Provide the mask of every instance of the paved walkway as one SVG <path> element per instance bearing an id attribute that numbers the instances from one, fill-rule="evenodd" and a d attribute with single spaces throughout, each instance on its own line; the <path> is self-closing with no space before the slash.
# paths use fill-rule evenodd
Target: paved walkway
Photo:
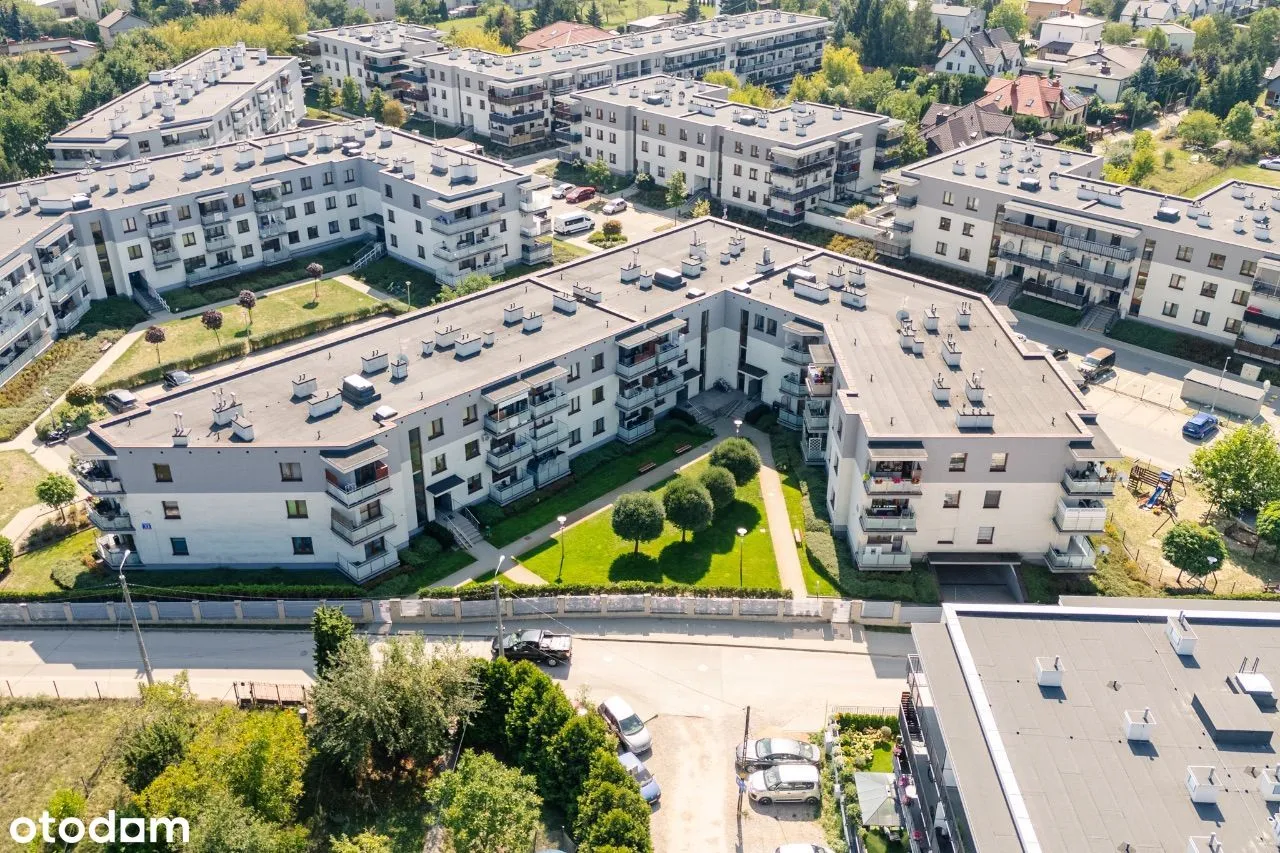
<path id="1" fill-rule="evenodd" d="M 760 453 L 762 464 L 759 479 L 765 505 L 767 520 L 782 587 L 790 591 L 795 600 L 807 598 L 808 594 L 782 489 L 781 479 L 776 469 L 768 435 L 745 424 L 742 428 L 743 435 L 751 440 Z"/>

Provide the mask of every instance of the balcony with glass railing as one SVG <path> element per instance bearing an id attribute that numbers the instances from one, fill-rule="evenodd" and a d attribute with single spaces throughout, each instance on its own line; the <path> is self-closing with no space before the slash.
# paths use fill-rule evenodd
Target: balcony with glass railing
<path id="1" fill-rule="evenodd" d="M 272 220 L 265 223 L 259 222 L 259 233 L 262 238 L 269 238 L 283 235 L 287 229 L 287 225 L 285 222 Z"/>
<path id="2" fill-rule="evenodd" d="M 659 345 L 656 356 L 657 364 L 661 365 L 668 364 L 677 360 L 683 355 L 684 349 L 680 343 L 676 342 L 664 342 Z"/>
<path id="3" fill-rule="evenodd" d="M 283 208 L 283 200 L 281 196 L 273 191 L 268 193 L 254 193 L 254 197 L 253 206 L 256 213 L 266 213 Z"/>
<path id="4" fill-rule="evenodd" d="M 529 433 L 529 440 L 535 453 L 547 450 L 568 439 L 567 433 L 560 429 L 559 424 L 554 422 L 536 428 Z"/>
<path id="5" fill-rule="evenodd" d="M 90 307 L 90 301 L 88 298 L 61 314 L 55 314 L 55 320 L 58 330 L 64 334 L 70 332 L 84 316 L 88 311 Z"/>
<path id="6" fill-rule="evenodd" d="M 529 423 L 531 419 L 531 412 L 527 407 L 516 410 L 502 409 L 484 416 L 484 427 L 487 433 L 497 436 L 504 435 Z"/>
<path id="7" fill-rule="evenodd" d="M 628 355 L 621 356 L 618 360 L 615 371 L 617 375 L 625 379 L 634 379 L 657 367 L 656 351 L 650 350 Z"/>
<path id="8" fill-rule="evenodd" d="M 676 392 L 685 385 L 685 381 L 682 375 L 674 373 L 656 380 L 653 387 L 655 396 L 659 397 Z"/>
<path id="9" fill-rule="evenodd" d="M 860 527 L 865 531 L 870 532 L 874 531 L 915 532 L 917 528 L 916 513 L 909 507 L 888 508 L 863 506 L 859 512 Z"/>
<path id="10" fill-rule="evenodd" d="M 922 494 L 922 466 L 917 463 L 907 462 L 900 463 L 892 462 L 876 462 L 864 477 L 864 490 L 870 494 Z"/>
<path id="11" fill-rule="evenodd" d="M 147 231 L 148 237 L 153 239 L 170 235 L 174 232 L 175 228 L 174 223 L 166 217 L 161 219 L 153 220 L 149 220 L 147 224 Z"/>
<path id="12" fill-rule="evenodd" d="M 66 293 L 85 283 L 86 279 L 86 270 L 82 267 L 77 269 L 71 269 L 49 277 L 49 285 L 52 292 L 56 294 Z"/>
<path id="13" fill-rule="evenodd" d="M 491 447 L 486 454 L 486 463 L 491 467 L 497 470 L 504 470 L 530 457 L 534 451 L 533 443 L 526 441 L 517 441 Z"/>
<path id="14" fill-rule="evenodd" d="M 803 415 L 805 429 L 811 432 L 825 432 L 829 427 L 830 417 L 828 404 L 811 402 L 805 406 Z"/>
<path id="15" fill-rule="evenodd" d="M 337 559 L 339 569 L 353 581 L 361 583 L 375 576 L 391 570 L 399 565 L 398 552 L 393 548 L 382 553 L 367 557 L 362 560 L 353 560 L 338 554 Z"/>
<path id="16" fill-rule="evenodd" d="M 153 264 L 157 269 L 177 263 L 180 259 L 179 250 L 175 247 L 171 247 L 164 249 L 153 249 L 152 254 Z"/>
<path id="17" fill-rule="evenodd" d="M 1060 532 L 1103 532 L 1107 517 L 1107 508 L 1105 502 L 1096 498 L 1064 497 L 1058 499 L 1054 519 L 1055 524 Z"/>
<path id="18" fill-rule="evenodd" d="M 501 243 L 501 238 L 497 235 L 488 235 L 486 236 L 479 236 L 470 241 L 461 241 L 453 244 L 441 243 L 432 251 L 435 256 L 448 261 L 457 261 L 480 254 L 497 246 Z"/>
<path id="19" fill-rule="evenodd" d="M 106 464 L 98 463 L 96 464 L 81 464 L 72 468 L 72 472 L 82 487 L 91 495 L 103 495 L 120 494 L 124 492 L 122 482 Z"/>
<path id="20" fill-rule="evenodd" d="M 229 211 L 225 206 L 207 207 L 202 205 L 200 208 L 200 220 L 203 225 L 208 225 L 222 223 L 228 221 Z"/>
<path id="21" fill-rule="evenodd" d="M 833 368 L 811 368 L 805 371 L 805 381 L 808 394 L 812 397 L 831 397 L 833 390 Z"/>
<path id="22" fill-rule="evenodd" d="M 858 568 L 863 571 L 872 570 L 877 571 L 910 570 L 912 555 L 910 549 L 905 545 L 895 547 L 890 545 L 864 545 L 853 554 Z"/>
<path id="23" fill-rule="evenodd" d="M 459 212 L 451 216 L 438 216 L 431 220 L 431 227 L 433 231 L 450 235 L 473 229 L 492 222 L 501 216 L 502 210 L 495 208 L 488 210 L 482 210 L 471 212 Z"/>
<path id="24" fill-rule="evenodd" d="M 536 487 L 535 477 L 526 472 L 522 477 L 492 483 L 489 492 L 491 500 L 500 505 L 505 505 L 534 491 Z"/>
<path id="25" fill-rule="evenodd" d="M 808 346 L 807 344 L 796 344 L 792 343 L 784 347 L 782 353 L 782 360 L 788 363 L 797 365 L 806 366 L 811 363 Z"/>
<path id="26" fill-rule="evenodd" d="M 391 513 L 385 513 L 359 520 L 353 520 L 335 511 L 331 515 L 331 530 L 350 545 L 360 544 L 395 527 L 396 523 L 394 517 Z"/>
<path id="27" fill-rule="evenodd" d="M 568 397 L 564 391 L 553 391 L 530 397 L 530 408 L 533 418 L 538 419 L 545 417 L 568 405 Z"/>
<path id="28" fill-rule="evenodd" d="M 40 255 L 40 265 L 43 272 L 47 275 L 53 275 L 68 265 L 74 259 L 76 252 L 68 250 L 55 252 L 51 250 L 41 250 Z"/>
<path id="29" fill-rule="evenodd" d="M 234 239 L 231 235 L 225 234 L 210 237 L 206 235 L 205 240 L 205 249 L 206 253 L 211 253 L 233 247 L 235 243 Z"/>
<path id="30" fill-rule="evenodd" d="M 799 374 L 791 373 L 783 376 L 780 382 L 780 388 L 782 393 L 789 394 L 793 396 L 804 396 L 808 393 L 806 385 Z"/>
<path id="31" fill-rule="evenodd" d="M 650 418 L 645 420 L 626 425 L 620 425 L 617 432 L 618 439 L 626 443 L 632 443 L 653 434 L 656 429 L 654 419 Z"/>
<path id="32" fill-rule="evenodd" d="M 1069 469 L 1065 471 L 1062 481 L 1063 488 L 1069 495 L 1078 496 L 1111 497 L 1114 493 L 1115 487 L 1118 480 L 1118 474 L 1114 472 L 1109 473 L 1101 471 L 1095 467 L 1078 470 Z"/>
<path id="33" fill-rule="evenodd" d="M 615 399 L 615 404 L 621 411 L 633 411 L 647 404 L 651 404 L 655 398 L 655 389 L 651 387 L 636 386 L 632 388 L 620 390 Z"/>
<path id="34" fill-rule="evenodd" d="M 793 430 L 800 430 L 804 425 L 804 420 L 803 416 L 793 411 L 786 409 L 780 409 L 777 414 L 777 422 L 785 428 Z"/>
<path id="35" fill-rule="evenodd" d="M 1070 537 L 1067 547 L 1062 549 L 1051 547 L 1045 553 L 1045 561 L 1051 571 L 1058 572 L 1090 572 L 1096 568 L 1096 553 L 1087 536 L 1077 534 Z"/>
<path id="36" fill-rule="evenodd" d="M 326 490 L 329 495 L 347 507 L 352 507 L 370 500 L 391 490 L 392 486 L 388 468 L 384 465 L 379 468 L 372 481 L 362 482 L 343 479 L 331 474 L 327 477 Z"/>

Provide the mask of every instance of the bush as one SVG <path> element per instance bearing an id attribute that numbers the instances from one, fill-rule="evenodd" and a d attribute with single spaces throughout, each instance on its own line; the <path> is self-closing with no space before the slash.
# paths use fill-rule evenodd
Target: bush
<path id="1" fill-rule="evenodd" d="M 761 418 L 772 412 L 772 407 L 767 404 L 762 403 L 749 410 L 743 417 L 744 422 L 754 426 L 758 424 Z"/>
<path id="2" fill-rule="evenodd" d="M 77 407 L 83 407 L 91 405 L 95 400 L 97 396 L 97 390 L 92 384 L 81 382 L 77 382 L 69 388 L 66 394 L 66 402 Z"/>
<path id="3" fill-rule="evenodd" d="M 53 582 L 60 588 L 64 590 L 69 590 L 75 587 L 80 576 L 85 570 L 83 563 L 76 558 L 64 558 L 55 562 L 50 570 L 50 576 Z"/>
<path id="4" fill-rule="evenodd" d="M 616 237 L 622 235 L 622 223 L 616 219 L 608 219 L 603 224 L 601 229 L 604 235 L 608 237 Z"/>
<path id="5" fill-rule="evenodd" d="M 727 469 L 733 476 L 738 486 L 746 485 L 757 473 L 761 466 L 760 454 L 748 439 L 736 437 L 723 440 L 712 452 L 710 458 L 711 465 Z"/>
<path id="6" fill-rule="evenodd" d="M 700 426 L 692 413 L 687 410 L 680 408 L 675 408 L 668 413 L 668 419 L 694 426 Z"/>
<path id="7" fill-rule="evenodd" d="M 1226 358 L 1232 355 L 1233 351 L 1230 345 L 1215 342 L 1193 335 L 1157 327 L 1141 321 L 1125 319 L 1116 323 L 1107 335 L 1123 342 L 1220 369 Z"/>
<path id="8" fill-rule="evenodd" d="M 64 402 L 57 405 L 50 416 L 44 418 L 37 422 L 35 429 L 38 438 L 43 441 L 55 427 L 69 427 L 76 431 L 84 430 L 92 422 L 105 417 L 109 414 L 106 408 L 99 403 L 93 402 L 85 406 L 75 406 Z"/>
<path id="9" fill-rule="evenodd" d="M 654 583 L 642 581 L 624 581 L 616 583 L 582 584 L 553 584 L 527 585 L 515 584 L 504 587 L 504 592 L 518 598 L 569 596 L 619 595 L 649 594 L 666 597 L 701 598 L 733 597 L 767 599 L 789 599 L 793 596 L 789 590 L 732 586 L 726 587 L 712 587 L 673 583 Z M 438 599 L 459 598 L 463 600 L 483 600 L 492 598 L 494 592 L 489 584 L 473 584 L 457 588 L 449 587 L 435 587 L 419 591 L 422 598 Z"/>
<path id="10" fill-rule="evenodd" d="M 456 546 L 457 542 L 453 534 L 443 525 L 437 522 L 428 522 L 422 530 L 425 535 L 430 537 L 440 544 L 441 548 L 445 550 L 451 549 Z"/>

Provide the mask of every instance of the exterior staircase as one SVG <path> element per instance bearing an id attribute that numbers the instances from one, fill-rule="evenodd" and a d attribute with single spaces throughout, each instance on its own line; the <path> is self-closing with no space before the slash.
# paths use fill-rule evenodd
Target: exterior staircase
<path id="1" fill-rule="evenodd" d="M 442 517 L 442 523 L 452 533 L 460 547 L 467 550 L 484 539 L 478 523 L 472 514 L 465 507 L 457 512 L 452 512 Z"/>
<path id="2" fill-rule="evenodd" d="M 1021 289 L 1018 282 L 1010 279 L 996 279 L 992 284 L 988 292 L 992 301 L 996 304 L 1007 305 L 1017 296 Z"/>
<path id="3" fill-rule="evenodd" d="M 1087 311 L 1080 325 L 1083 330 L 1104 333 L 1119 319 L 1118 311 L 1114 307 L 1102 304 L 1094 304 Z"/>
<path id="4" fill-rule="evenodd" d="M 704 426 L 708 426 L 716 420 L 716 414 L 700 405 L 694 404 L 686 404 L 684 407 L 695 419 L 697 423 Z"/>
<path id="5" fill-rule="evenodd" d="M 910 691 L 903 691 L 900 697 L 901 715 L 907 726 L 907 734 L 910 740 L 921 741 L 922 738 L 919 721 Z"/>

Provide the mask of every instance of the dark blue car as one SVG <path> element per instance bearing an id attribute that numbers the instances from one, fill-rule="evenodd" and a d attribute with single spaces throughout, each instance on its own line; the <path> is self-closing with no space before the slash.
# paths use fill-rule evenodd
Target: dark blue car
<path id="1" fill-rule="evenodd" d="M 1184 436 L 1198 440 L 1209 437 L 1218 430 L 1219 424 L 1218 418 L 1214 415 L 1206 413 L 1198 413 L 1186 422 L 1182 430 Z"/>

